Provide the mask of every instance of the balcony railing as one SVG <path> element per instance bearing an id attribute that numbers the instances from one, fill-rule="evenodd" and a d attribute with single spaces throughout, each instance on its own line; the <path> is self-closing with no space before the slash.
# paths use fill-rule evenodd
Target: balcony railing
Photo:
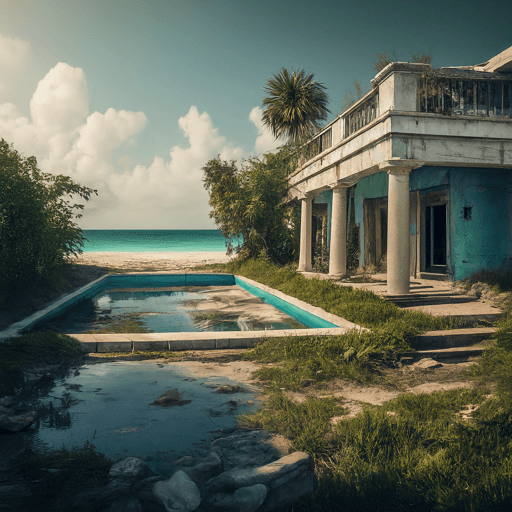
<path id="1" fill-rule="evenodd" d="M 498 80 L 467 80 L 445 79 L 438 77 L 423 76 L 420 81 L 419 93 L 420 97 L 420 111 L 450 115 L 460 115 L 490 117 L 512 117 L 512 81 Z"/>
<path id="2" fill-rule="evenodd" d="M 378 90 L 355 109 L 346 116 L 344 120 L 344 138 L 348 137 L 362 128 L 377 118 L 379 107 L 379 99 Z"/>
<path id="3" fill-rule="evenodd" d="M 303 165 L 307 161 L 331 147 L 332 147 L 332 126 L 329 129 L 319 135 L 303 147 L 301 155 L 299 159 L 299 165 Z"/>

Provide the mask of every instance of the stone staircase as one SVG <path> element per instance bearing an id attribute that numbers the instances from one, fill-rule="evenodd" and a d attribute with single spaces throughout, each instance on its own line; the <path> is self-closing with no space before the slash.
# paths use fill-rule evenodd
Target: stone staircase
<path id="1" fill-rule="evenodd" d="M 370 282 L 352 282 L 348 279 L 334 282 L 339 285 L 370 291 L 406 310 L 422 312 L 435 316 L 449 316 L 460 321 L 464 328 L 444 331 L 432 331 L 413 337 L 409 344 L 416 350 L 399 354 L 403 365 L 427 358 L 448 363 L 462 362 L 481 355 L 496 329 L 493 325 L 502 316 L 502 311 L 491 304 L 489 300 L 480 300 L 476 295 L 468 295 L 454 287 L 452 283 L 446 280 L 447 274 L 428 272 L 411 279 L 410 293 L 405 295 L 387 295 L 386 274 L 374 274 Z M 330 278 L 320 274 L 305 274 L 305 277 Z"/>
<path id="2" fill-rule="evenodd" d="M 443 331 L 430 331 L 413 337 L 408 343 L 416 350 L 408 352 L 404 352 L 399 355 L 402 364 L 406 364 L 420 359 L 427 358 L 438 360 L 443 360 L 450 359 L 450 362 L 466 360 L 475 357 L 480 356 L 485 348 L 489 345 L 489 340 L 496 329 L 493 327 L 477 327 L 473 328 L 468 328 Z"/>

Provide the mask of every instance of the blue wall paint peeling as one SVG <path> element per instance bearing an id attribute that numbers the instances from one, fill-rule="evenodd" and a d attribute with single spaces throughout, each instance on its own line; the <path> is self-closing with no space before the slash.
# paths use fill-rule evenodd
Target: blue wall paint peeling
<path id="1" fill-rule="evenodd" d="M 505 171 L 490 169 L 467 169 L 453 168 L 450 175 L 450 225 L 451 231 L 453 278 L 459 280 L 468 277 L 475 272 L 482 269 L 499 267 L 511 254 L 512 249 L 510 228 L 511 224 L 510 207 L 510 193 L 511 179 L 510 174 Z M 471 220 L 464 220 L 464 207 L 471 207 Z"/>

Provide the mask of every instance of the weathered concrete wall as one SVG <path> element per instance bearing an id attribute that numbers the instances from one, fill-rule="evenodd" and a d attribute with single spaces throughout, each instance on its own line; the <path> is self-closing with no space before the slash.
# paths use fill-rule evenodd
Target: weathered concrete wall
<path id="1" fill-rule="evenodd" d="M 450 172 L 450 240 L 452 247 L 452 265 L 453 279 L 458 280 L 468 277 L 476 271 L 487 268 L 497 268 L 512 256 L 511 211 L 512 197 L 511 193 L 512 181 L 510 174 L 505 171 L 490 169 L 458 169 L 452 168 Z M 471 208 L 471 219 L 464 219 L 464 207 Z"/>

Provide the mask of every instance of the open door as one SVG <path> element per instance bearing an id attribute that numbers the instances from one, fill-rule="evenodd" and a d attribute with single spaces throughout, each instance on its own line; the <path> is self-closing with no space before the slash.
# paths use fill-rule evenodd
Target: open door
<path id="1" fill-rule="evenodd" d="M 447 255 L 446 204 L 441 204 L 437 205 L 427 205 L 425 213 L 425 272 L 446 273 Z"/>

